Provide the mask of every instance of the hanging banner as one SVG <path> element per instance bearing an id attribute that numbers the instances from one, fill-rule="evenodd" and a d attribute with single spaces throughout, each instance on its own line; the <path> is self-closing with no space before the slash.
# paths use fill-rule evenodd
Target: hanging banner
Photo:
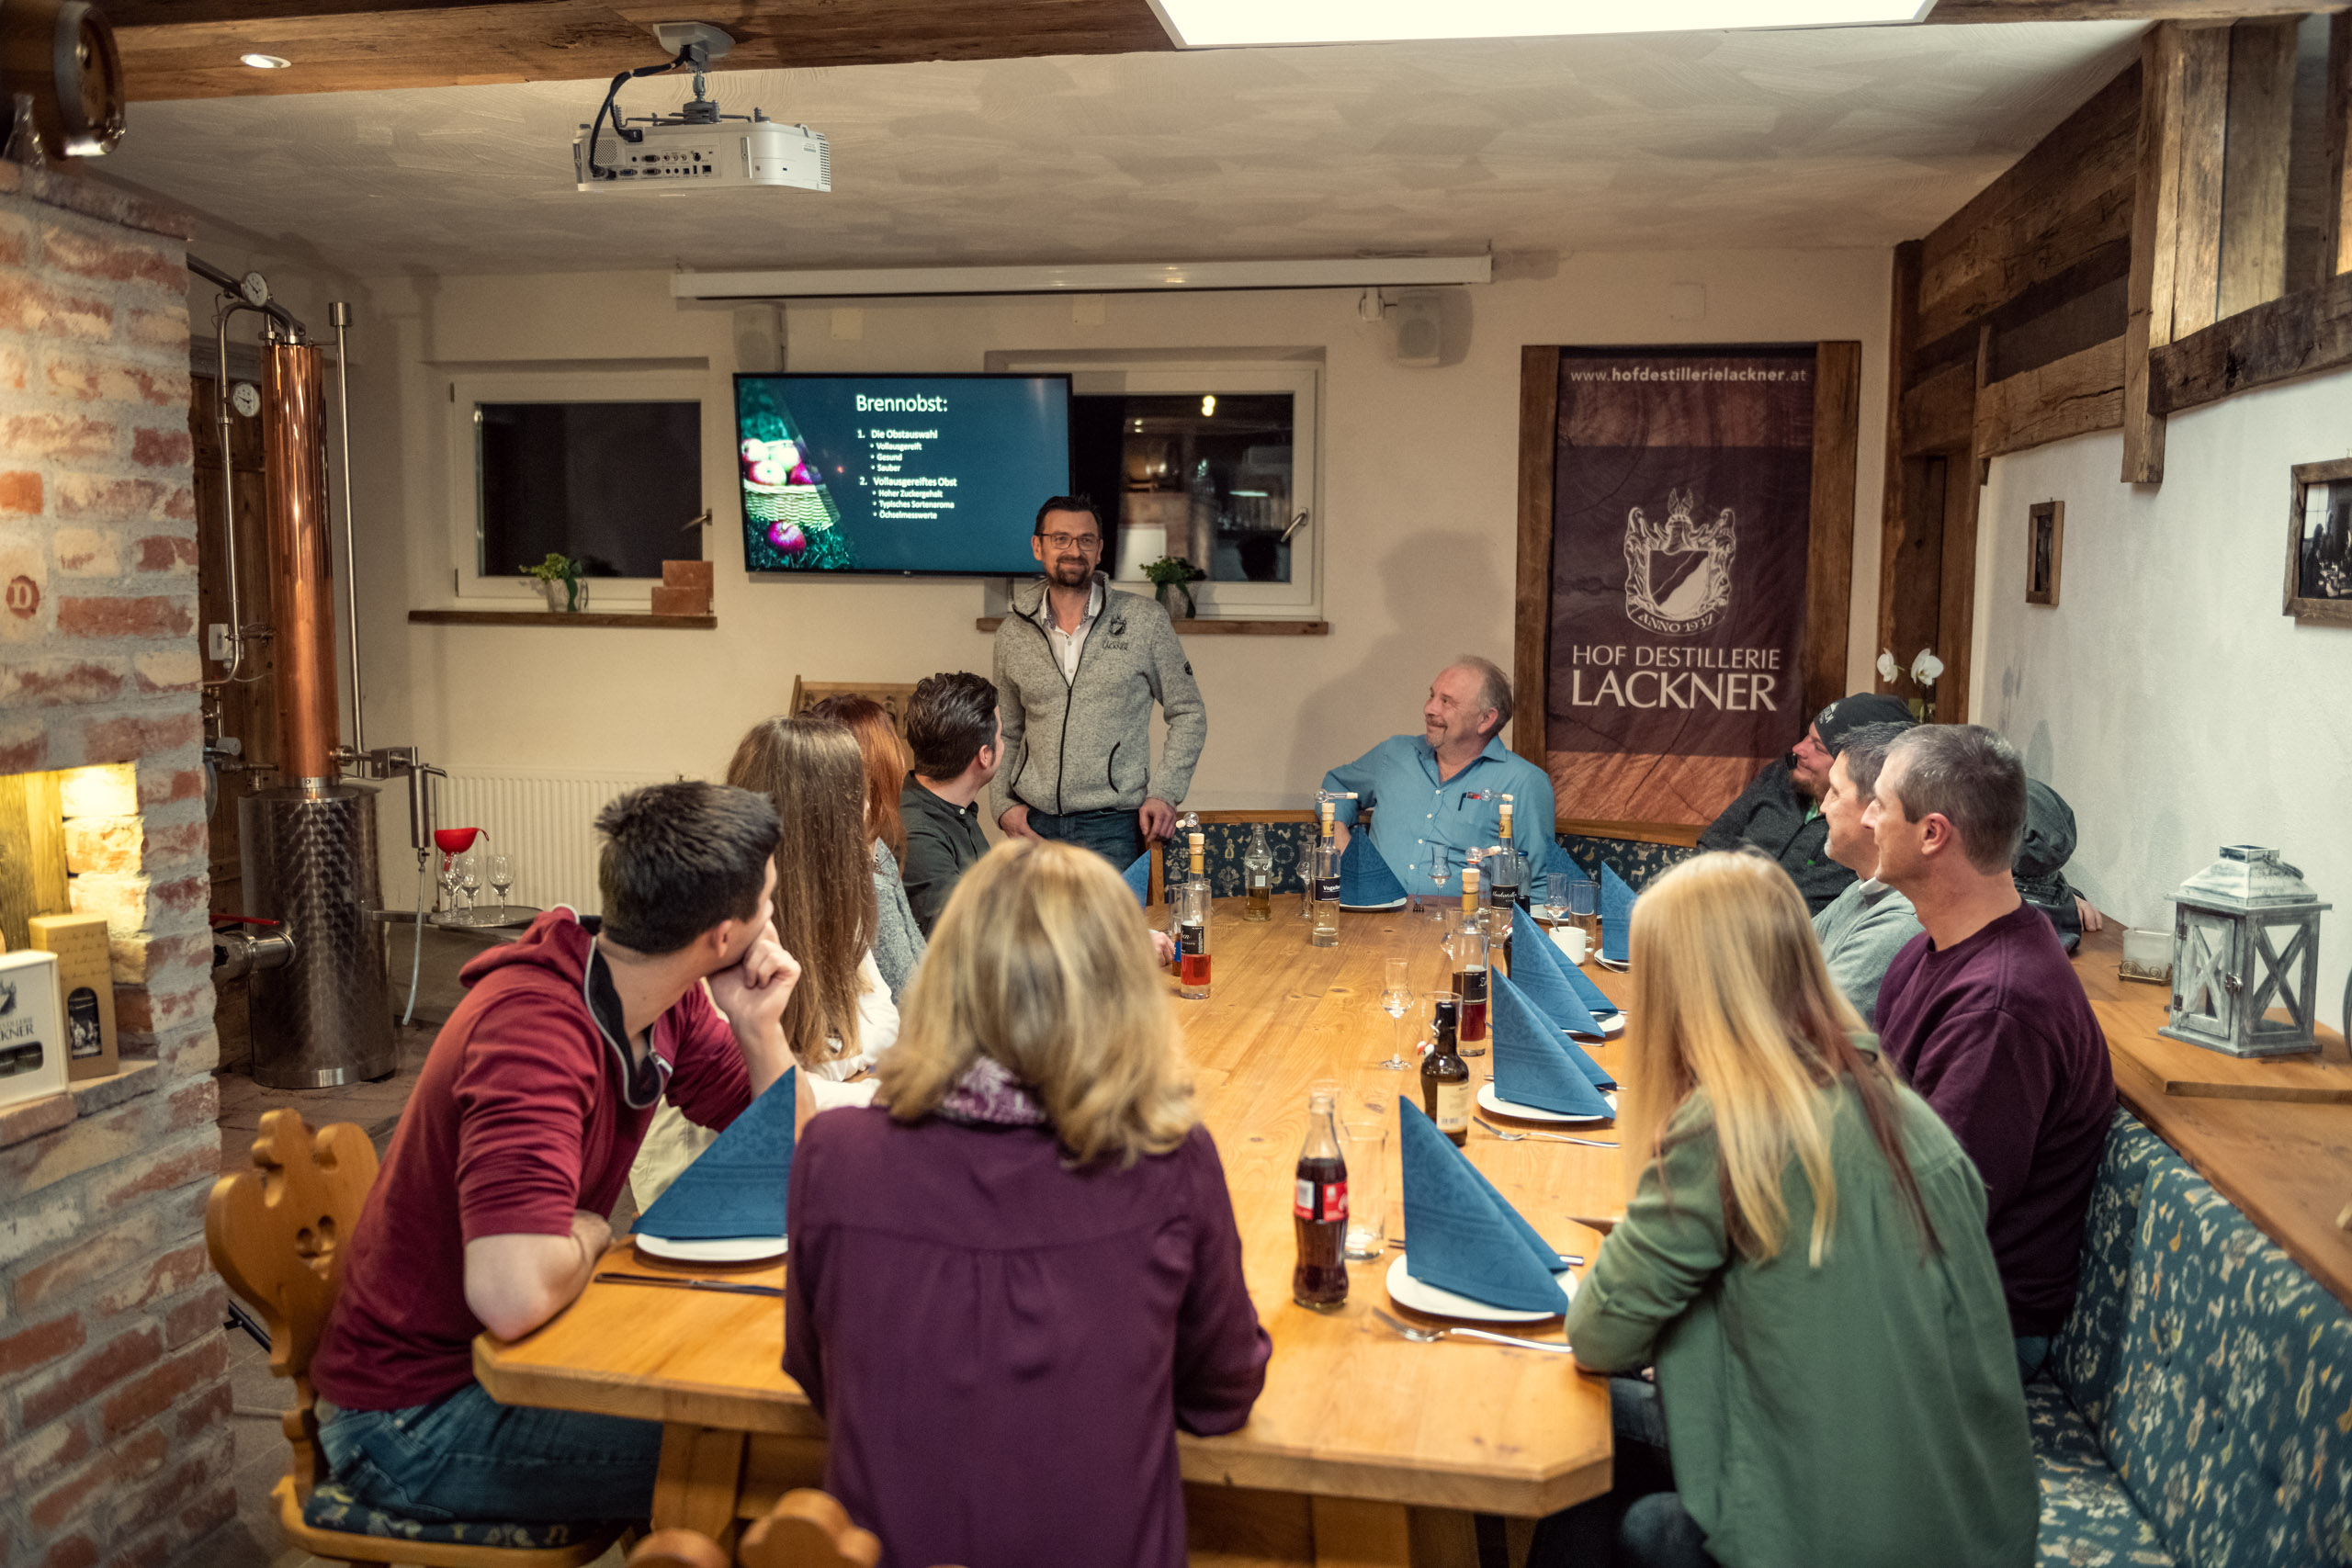
<path id="1" fill-rule="evenodd" d="M 1763 765 L 1792 746 L 1806 728 L 1803 669 L 1814 451 L 1815 346 L 1559 350 L 1546 688 L 1545 757 L 1563 818 L 1663 824 L 1711 822 Z"/>

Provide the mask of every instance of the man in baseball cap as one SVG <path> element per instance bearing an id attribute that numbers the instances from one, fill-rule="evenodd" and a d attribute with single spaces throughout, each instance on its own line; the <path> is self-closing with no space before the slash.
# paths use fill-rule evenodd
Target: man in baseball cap
<path id="1" fill-rule="evenodd" d="M 1788 871 L 1815 915 L 1829 906 L 1855 879 L 1855 873 L 1832 858 L 1826 851 L 1827 825 L 1821 813 L 1821 799 L 1828 792 L 1830 767 L 1848 733 L 1865 725 L 1912 722 L 1908 707 L 1901 699 L 1880 694 L 1860 692 L 1825 705 L 1792 752 L 1767 766 L 1700 838 L 1701 850 L 1727 850 L 1747 842 L 1771 855 Z"/>

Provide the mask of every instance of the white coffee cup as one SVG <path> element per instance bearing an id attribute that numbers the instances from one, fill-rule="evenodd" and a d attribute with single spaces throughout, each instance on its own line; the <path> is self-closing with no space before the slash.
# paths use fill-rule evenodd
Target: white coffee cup
<path id="1" fill-rule="evenodd" d="M 1581 964 L 1587 956 L 1587 934 L 1580 926 L 1571 923 L 1553 928 L 1549 933 L 1552 941 L 1571 962 Z"/>

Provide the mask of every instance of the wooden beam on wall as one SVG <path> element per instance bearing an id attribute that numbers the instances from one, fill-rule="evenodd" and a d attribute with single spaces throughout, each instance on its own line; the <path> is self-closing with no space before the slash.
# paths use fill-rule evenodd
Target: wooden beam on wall
<path id="1" fill-rule="evenodd" d="M 1947 668 L 1935 685 L 1936 718 L 1942 723 L 1967 723 L 1973 658 L 1978 520 L 1985 458 L 1971 446 L 1946 465 L 1946 498 L 1942 528 L 1937 651 Z M 1990 327 L 1980 330 L 1976 371 L 1980 390 L 1990 357 Z"/>
<path id="2" fill-rule="evenodd" d="M 2330 276 L 2352 271 L 2352 16 L 2339 14 L 2331 17 L 2324 107 L 2325 119 L 2326 189 L 2322 251 L 2323 269 Z"/>
<path id="3" fill-rule="evenodd" d="M 2221 231 L 2222 249 L 2216 309 L 2218 317 L 2228 317 L 2286 293 L 2287 223 L 2298 41 L 2297 17 L 2240 21 L 2231 30 Z"/>
<path id="4" fill-rule="evenodd" d="M 2087 433 L 2120 428 L 2123 421 L 2124 380 L 2124 339 L 2116 338 L 2000 381 L 1988 383 L 1978 396 L 1974 412 L 1974 451 L 1982 459 Z"/>
<path id="5" fill-rule="evenodd" d="M 1939 0 L 1926 21 L 1948 24 L 2072 20 L 2168 19 L 2222 25 L 2240 17 L 2278 16 L 2344 10 L 2340 0 Z"/>
<path id="6" fill-rule="evenodd" d="M 2210 324 L 2217 316 L 2220 281 L 2225 168 L 2231 80 L 2231 29 L 2200 28 L 2181 29 L 2183 67 L 2178 132 L 2180 167 L 2175 230 L 2177 251 L 2174 278 L 2174 316 L 2168 342 Z"/>
<path id="7" fill-rule="evenodd" d="M 2151 406 L 2158 418 L 2217 400 L 2239 391 L 2352 365 L 2352 271 L 2337 275 L 2324 287 L 2270 301 L 2154 352 L 2151 362 Z"/>
<path id="8" fill-rule="evenodd" d="M 2184 66 L 2182 29 L 2165 24 L 2151 30 L 2143 39 L 2142 79 L 2126 336 L 2122 480 L 2132 483 L 2161 483 L 2164 462 L 2164 425 L 2149 404 L 2148 366 L 2151 350 L 2171 340 L 2179 182 L 2179 128 Z"/>
<path id="9" fill-rule="evenodd" d="M 1888 350 L 1888 406 L 1883 475 L 1880 567 L 1875 644 L 1888 649 L 1894 622 L 1904 541 L 1913 524 L 1906 484 L 1912 474 L 1905 457 L 1907 449 L 1904 395 L 1916 349 L 1922 243 L 1915 240 L 1897 243 L 1893 257 Z"/>
<path id="10" fill-rule="evenodd" d="M 1901 453 L 1912 455 L 1939 452 L 1968 446 L 1974 421 L 1976 368 L 1972 361 L 1950 365 L 1926 377 L 1904 391 L 1896 405 L 1901 418 Z"/>
<path id="11" fill-rule="evenodd" d="M 1519 505 L 1513 652 L 1514 716 L 1511 740 L 1513 750 L 1540 768 L 1547 768 L 1547 685 L 1553 542 L 1558 434 L 1559 349 L 1555 346 L 1522 346 L 1519 469 Z"/>
<path id="12" fill-rule="evenodd" d="M 1814 713 L 1846 694 L 1847 652 L 1851 621 L 1852 554 L 1860 433 L 1860 343 L 1835 340 L 1817 344 L 1815 367 L 1810 535 L 1802 670 L 1807 713 Z"/>

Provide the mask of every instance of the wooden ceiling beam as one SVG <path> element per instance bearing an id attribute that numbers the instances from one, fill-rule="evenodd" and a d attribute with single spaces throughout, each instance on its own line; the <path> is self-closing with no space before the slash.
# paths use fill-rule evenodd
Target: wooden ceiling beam
<path id="1" fill-rule="evenodd" d="M 1937 24 L 1974 24 L 2030 21 L 2097 20 L 2170 20 L 2193 25 L 2226 26 L 2240 19 L 2352 10 L 2352 0 L 1939 0 L 1925 21 Z"/>

